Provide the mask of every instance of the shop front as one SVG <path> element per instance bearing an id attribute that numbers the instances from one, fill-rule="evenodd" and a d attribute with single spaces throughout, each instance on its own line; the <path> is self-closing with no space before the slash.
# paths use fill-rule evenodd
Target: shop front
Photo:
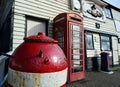
<path id="1" fill-rule="evenodd" d="M 95 67 L 96 66 L 97 71 L 98 70 L 100 70 L 102 59 L 101 58 L 101 53 L 103 53 L 104 52 L 110 54 L 108 55 L 109 57 L 109 62 L 110 66 L 118 65 L 119 63 L 119 61 L 117 49 L 118 49 L 117 46 L 117 36 L 115 34 L 111 33 L 96 31 L 91 31 L 86 29 L 85 32 L 85 50 L 86 48 L 85 52 L 86 56 L 85 55 L 86 61 L 86 69 L 89 70 L 94 70 Z M 96 65 L 95 65 L 94 64 L 96 60 Z"/>

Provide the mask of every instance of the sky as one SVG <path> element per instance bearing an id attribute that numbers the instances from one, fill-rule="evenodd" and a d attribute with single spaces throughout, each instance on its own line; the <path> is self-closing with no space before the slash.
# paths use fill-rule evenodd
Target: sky
<path id="1" fill-rule="evenodd" d="M 120 9 L 120 0 L 102 0 L 105 1 L 114 6 Z"/>

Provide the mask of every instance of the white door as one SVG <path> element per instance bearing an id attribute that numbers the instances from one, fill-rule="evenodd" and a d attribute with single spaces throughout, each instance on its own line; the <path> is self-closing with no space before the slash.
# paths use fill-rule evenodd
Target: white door
<path id="1" fill-rule="evenodd" d="M 38 21 L 27 19 L 27 36 L 33 35 L 37 35 L 39 33 L 37 32 L 42 32 L 46 33 L 46 22 L 44 21 Z"/>
<path id="2" fill-rule="evenodd" d="M 113 64 L 115 65 L 119 64 L 118 49 L 118 41 L 117 37 L 112 37 L 112 43 L 113 55 Z"/>

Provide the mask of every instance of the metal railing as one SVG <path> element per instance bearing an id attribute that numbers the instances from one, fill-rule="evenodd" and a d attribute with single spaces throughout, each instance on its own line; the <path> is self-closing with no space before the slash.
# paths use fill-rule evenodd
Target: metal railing
<path id="1" fill-rule="evenodd" d="M 8 63 L 6 63 L 8 59 L 8 57 L 2 55 L 1 57 L 0 55 L 0 87 L 3 87 L 3 85 L 5 82 L 7 78 L 7 71 L 8 67 L 6 67 L 6 64 Z"/>
<path id="2" fill-rule="evenodd" d="M 5 84 L 8 74 L 8 68 L 9 58 L 7 56 L 1 55 L 0 56 L 0 87 L 3 87 L 4 83 Z M 6 54 L 11 54 L 13 52 L 9 52 Z"/>

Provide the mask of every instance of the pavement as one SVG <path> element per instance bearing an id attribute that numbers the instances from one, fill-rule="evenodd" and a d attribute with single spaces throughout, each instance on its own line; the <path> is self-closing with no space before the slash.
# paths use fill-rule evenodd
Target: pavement
<path id="1" fill-rule="evenodd" d="M 67 84 L 67 87 L 120 87 L 120 66 L 118 67 L 112 67 L 111 70 L 115 73 L 111 74 L 105 73 L 101 71 L 87 71 L 86 74 L 86 78 L 85 79 L 73 82 Z"/>

